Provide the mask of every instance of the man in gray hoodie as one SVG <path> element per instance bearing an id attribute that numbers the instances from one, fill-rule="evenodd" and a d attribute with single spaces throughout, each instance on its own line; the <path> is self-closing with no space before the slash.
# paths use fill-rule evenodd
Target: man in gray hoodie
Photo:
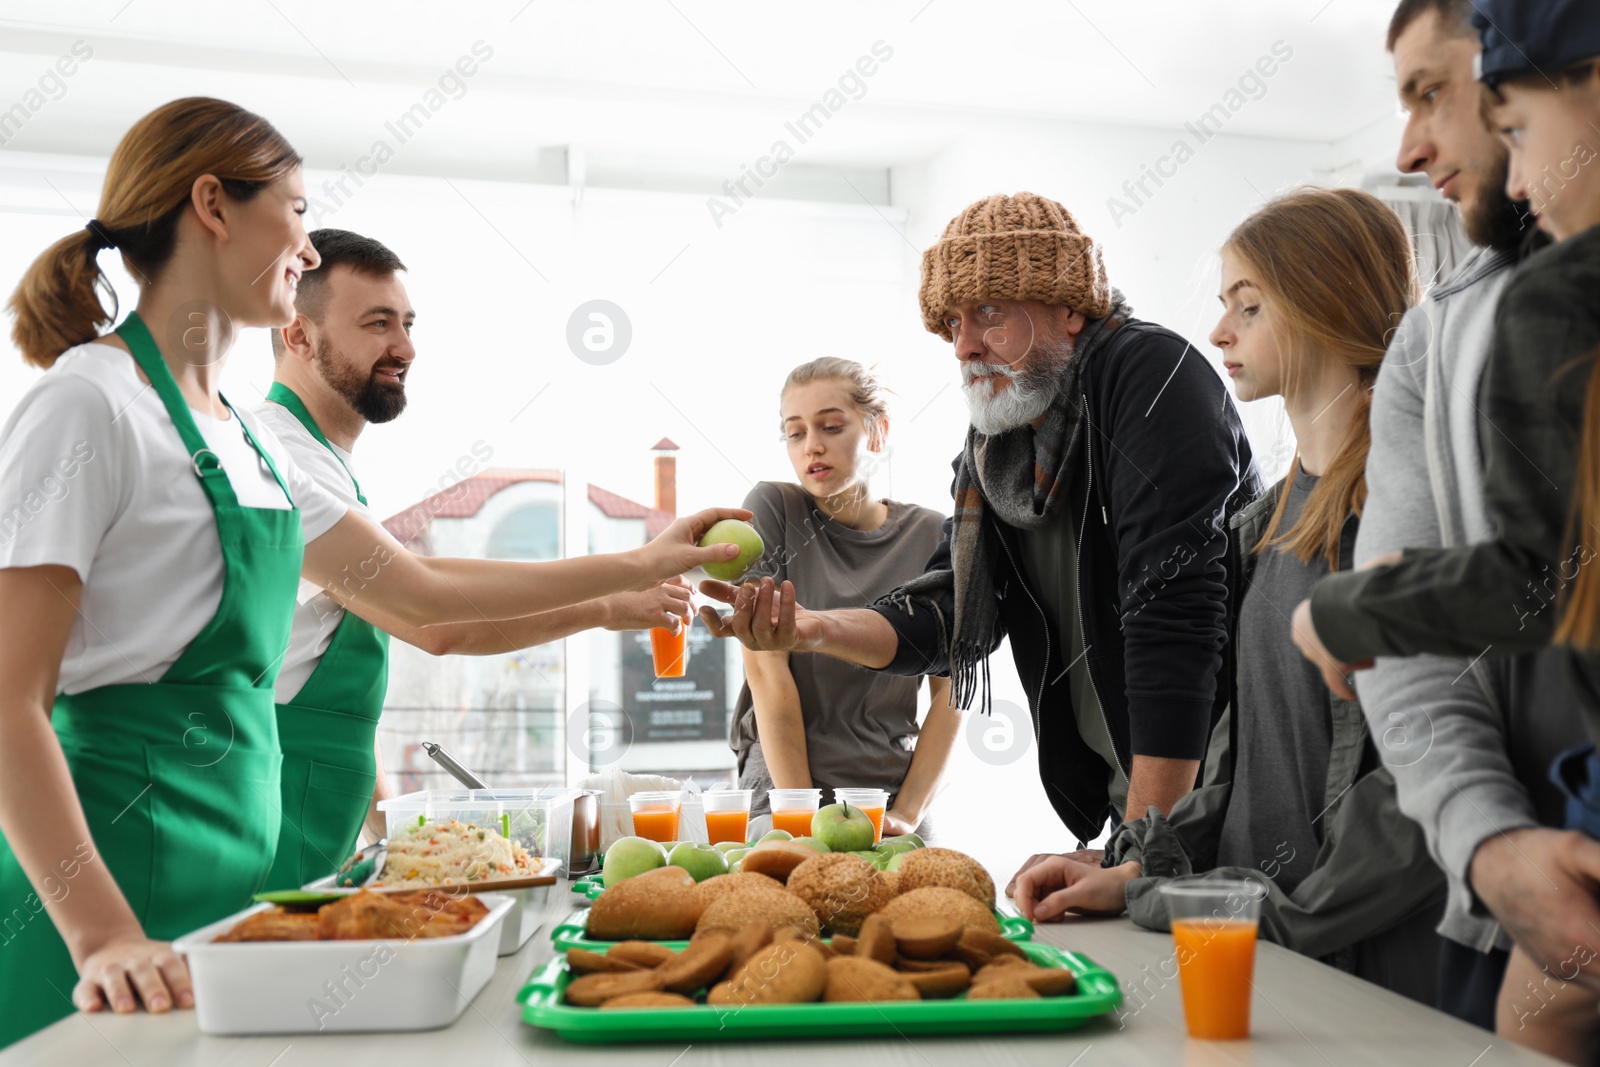
<path id="1" fill-rule="evenodd" d="M 1397 164 L 1404 172 L 1424 172 L 1460 209 L 1465 230 L 1479 250 L 1403 319 L 1388 350 L 1374 393 L 1367 475 L 1369 493 L 1356 546 L 1357 563 L 1383 562 L 1407 547 L 1446 547 L 1482 541 L 1493 533 L 1486 515 L 1477 399 L 1499 294 L 1512 272 L 1524 237 L 1523 212 L 1506 198 L 1506 153 L 1480 119 L 1473 65 L 1479 49 L 1470 0 L 1403 0 L 1393 16 L 1388 41 L 1408 119 Z M 1523 941 L 1545 915 L 1571 909 L 1570 899 L 1522 854 L 1553 846 L 1563 802 L 1544 774 L 1556 754 L 1584 738 L 1562 695 L 1568 684 L 1553 657 L 1543 653 L 1504 659 L 1382 658 L 1355 678 L 1378 754 L 1393 772 L 1402 809 L 1423 826 L 1433 857 L 1449 875 L 1450 898 L 1439 932 L 1447 939 L 1440 960 L 1440 1008 L 1489 1029 L 1510 941 L 1497 916 Z M 1360 573 L 1329 576 L 1295 614 L 1297 633 L 1309 618 L 1321 636 L 1382 626 L 1382 607 L 1365 596 Z M 1600 909 L 1590 900 L 1594 923 L 1600 929 Z M 1333 676 L 1335 691 L 1349 684 Z"/>

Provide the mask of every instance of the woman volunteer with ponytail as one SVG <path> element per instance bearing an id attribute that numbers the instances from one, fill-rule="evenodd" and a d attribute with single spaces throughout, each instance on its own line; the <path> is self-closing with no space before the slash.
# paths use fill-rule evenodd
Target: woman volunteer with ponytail
<path id="1" fill-rule="evenodd" d="M 193 1004 L 187 970 L 165 941 L 243 907 L 269 872 L 278 831 L 280 754 L 272 693 L 302 573 L 361 614 L 366 604 L 412 625 L 520 617 L 659 581 L 737 553 L 733 546 L 696 547 L 699 535 L 720 517 L 749 517 L 742 509 L 711 509 L 678 521 L 645 547 L 625 553 L 535 564 L 418 557 L 311 481 L 257 422 L 222 398 L 217 383 L 238 328 L 288 325 L 298 277 L 319 263 L 300 220 L 306 206 L 298 154 L 267 121 L 224 101 L 192 97 L 167 104 L 137 122 L 111 157 L 96 219 L 39 256 L 10 300 L 14 339 L 27 361 L 50 370 L 21 398 L 0 437 L 0 600 L 0 744 L 7 756 L 0 784 L 0 895 L 7 918 L 0 935 L 0 1048 L 79 1008 L 160 1011 Z M 140 286 L 137 308 L 108 336 L 97 290 L 110 288 L 95 261 L 105 247 L 118 250 Z"/>

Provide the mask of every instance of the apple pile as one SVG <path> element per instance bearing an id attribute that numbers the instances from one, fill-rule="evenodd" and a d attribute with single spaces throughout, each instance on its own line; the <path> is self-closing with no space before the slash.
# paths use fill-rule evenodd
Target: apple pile
<path id="1" fill-rule="evenodd" d="M 876 913 L 865 920 L 858 937 L 836 936 L 829 943 L 806 931 L 788 927 L 776 931 L 760 920 L 736 928 L 714 927 L 698 932 L 682 952 L 646 941 L 623 941 L 604 953 L 570 948 L 566 962 L 573 975 L 563 994 L 569 1005 L 613 1009 L 694 1008 L 703 992 L 705 1005 L 714 1008 L 761 1004 L 911 1001 L 927 999 L 1033 999 L 1074 994 L 1077 980 L 1068 969 L 1036 965 L 1021 947 L 996 933 L 980 930 L 945 915 L 895 921 Z"/>

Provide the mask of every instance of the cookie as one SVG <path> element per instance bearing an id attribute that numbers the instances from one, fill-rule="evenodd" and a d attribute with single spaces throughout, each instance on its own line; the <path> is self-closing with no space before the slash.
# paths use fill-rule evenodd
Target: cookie
<path id="1" fill-rule="evenodd" d="M 727 980 L 712 987 L 706 1003 L 716 1006 L 739 1006 L 749 1004 L 808 1003 L 820 998 L 827 984 L 827 964 L 819 954 L 808 946 L 792 941 L 771 944 L 758 951 Z"/>
<path id="2" fill-rule="evenodd" d="M 733 933 L 730 942 L 733 951 L 729 967 L 729 971 L 743 964 L 758 951 L 774 941 L 772 928 L 765 922 L 758 920 L 749 923 Z"/>
<path id="3" fill-rule="evenodd" d="M 940 999 L 953 997 L 968 989 L 972 983 L 972 976 L 964 965 L 957 963 L 943 963 L 936 969 L 906 973 L 902 976 L 914 987 L 924 999 Z"/>
<path id="4" fill-rule="evenodd" d="M 610 948 L 606 955 L 613 959 L 621 960 L 635 964 L 644 969 L 654 968 L 675 958 L 676 954 L 670 947 L 654 942 L 631 940 L 618 942 Z M 568 956 L 570 962 L 571 956 L 570 950 Z"/>
<path id="5" fill-rule="evenodd" d="M 655 971 L 640 970 L 627 973 L 606 973 L 585 975 L 572 980 L 566 988 L 565 999 L 568 1004 L 584 1007 L 597 1007 L 612 998 L 634 993 L 659 992 L 662 988 L 662 980 Z"/>
<path id="6" fill-rule="evenodd" d="M 1013 941 L 997 933 L 968 925 L 960 934 L 959 943 L 984 951 L 993 956 L 1008 955 L 1021 959 L 1027 959 L 1025 951 Z"/>
<path id="7" fill-rule="evenodd" d="M 687 1007 L 692 1007 L 696 1005 L 689 997 L 669 992 L 642 992 L 613 997 L 599 1006 L 603 1009 L 645 1009 Z"/>
<path id="8" fill-rule="evenodd" d="M 872 959 L 886 966 L 891 965 L 896 957 L 896 942 L 890 922 L 879 914 L 871 914 L 863 922 L 859 936 L 855 955 L 860 958 Z"/>
<path id="9" fill-rule="evenodd" d="M 908 958 L 931 960 L 942 958 L 963 939 L 964 925 L 956 919 L 948 917 L 928 917 L 904 920 L 891 924 L 899 954 Z"/>
<path id="10" fill-rule="evenodd" d="M 571 948 L 567 954 L 567 962 L 573 972 L 580 975 L 598 973 L 624 973 L 646 969 L 639 964 L 622 957 L 609 954 L 602 954 L 579 948 Z"/>
<path id="11" fill-rule="evenodd" d="M 727 969 L 733 958 L 732 938 L 719 932 L 705 937 L 689 945 L 673 959 L 659 967 L 656 972 L 666 992 L 682 994 L 692 994 L 704 988 L 721 977 Z"/>
<path id="12" fill-rule="evenodd" d="M 871 1002 L 917 1000 L 922 998 L 915 985 L 904 976 L 878 961 L 857 956 L 835 958 L 827 963 L 827 975 L 823 998 L 826 1002 Z"/>
<path id="13" fill-rule="evenodd" d="M 966 999 L 971 1000 L 1002 999 L 1038 999 L 1041 995 L 1019 976 L 1006 975 L 975 984 L 968 990 Z"/>

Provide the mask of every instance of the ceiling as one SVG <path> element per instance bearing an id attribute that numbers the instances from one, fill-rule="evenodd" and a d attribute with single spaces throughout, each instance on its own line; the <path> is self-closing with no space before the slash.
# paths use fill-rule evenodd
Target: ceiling
<path id="1" fill-rule="evenodd" d="M 105 156 L 134 118 L 169 98 L 200 93 L 230 98 L 271 118 L 315 165 L 337 169 L 420 102 L 429 104 L 427 135 L 406 146 L 397 170 L 527 178 L 541 164 L 540 148 L 577 143 L 591 151 L 725 167 L 755 160 L 814 104 L 835 112 L 807 152 L 810 163 L 885 168 L 927 157 L 962 135 L 1033 118 L 1177 128 L 1219 102 L 1275 46 L 1292 54 L 1228 122 L 1230 134 L 1333 143 L 1393 116 L 1396 102 L 1382 35 L 1394 0 L 1002 0 L 980 4 L 949 0 L 827 0 L 760 7 L 723 0 L 626 0 L 591 4 L 528 0 L 452 5 L 414 0 L 340 2 L 297 0 L 7 0 L 0 8 L 3 110 L 80 40 L 94 53 L 4 148 Z M 477 45 L 476 72 L 429 93 Z M 850 73 L 876 46 L 880 60 L 868 78 Z"/>

